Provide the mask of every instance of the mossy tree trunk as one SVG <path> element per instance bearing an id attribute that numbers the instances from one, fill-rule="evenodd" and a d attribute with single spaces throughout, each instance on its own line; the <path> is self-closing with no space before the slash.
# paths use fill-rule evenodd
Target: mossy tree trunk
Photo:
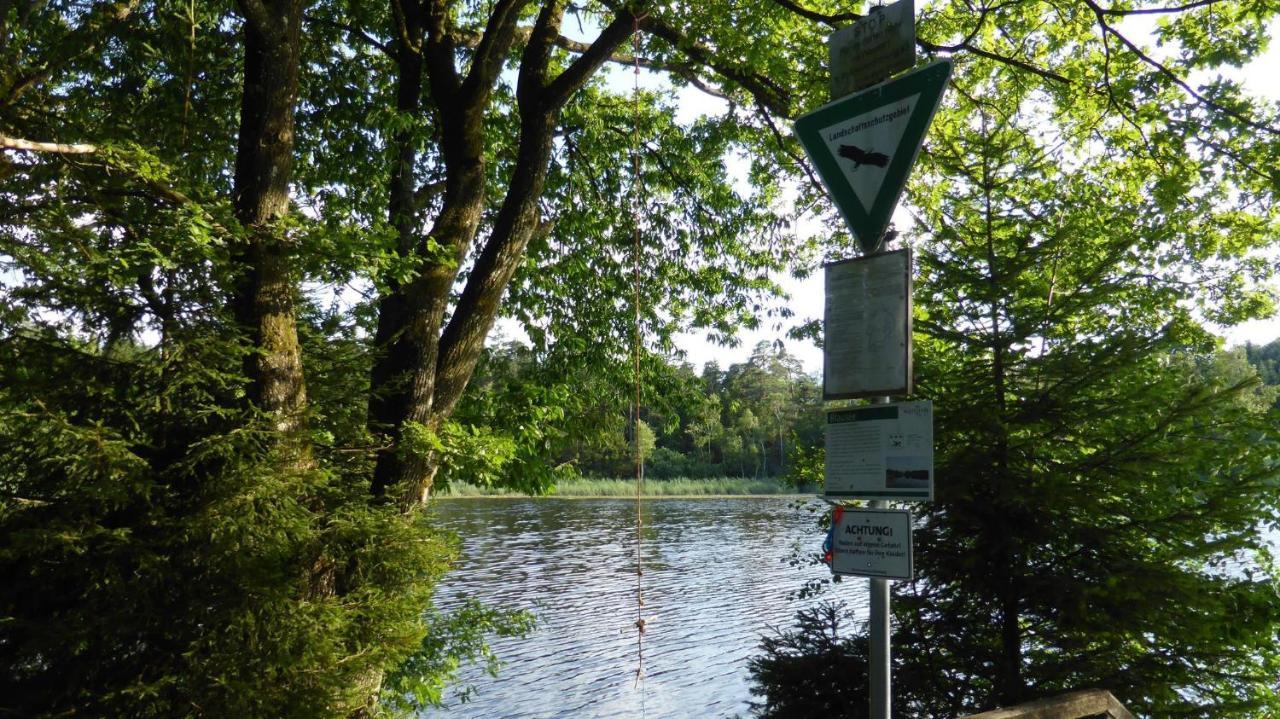
<path id="1" fill-rule="evenodd" d="M 294 116 L 299 90 L 300 31 L 302 18 L 302 0 L 241 0 L 239 6 L 244 18 L 244 72 L 239 135 L 234 176 L 234 207 L 246 234 L 234 250 L 240 271 L 232 302 L 237 322 L 248 336 L 251 349 L 245 360 L 250 402 L 274 416 L 276 428 L 305 464 L 308 451 L 303 434 L 306 405 L 306 389 L 296 322 L 297 285 L 289 241 L 280 222 L 289 213 L 289 188 L 294 152 Z"/>

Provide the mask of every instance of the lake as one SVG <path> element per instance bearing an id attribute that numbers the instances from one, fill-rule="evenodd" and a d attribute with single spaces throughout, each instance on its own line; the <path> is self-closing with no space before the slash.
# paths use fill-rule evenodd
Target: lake
<path id="1" fill-rule="evenodd" d="M 829 576 L 825 566 L 790 566 L 797 550 L 816 554 L 823 539 L 814 518 L 826 505 L 812 498 L 772 497 L 764 498 L 644 499 L 644 578 L 643 679 L 637 683 L 636 578 L 634 571 L 635 505 L 631 499 L 443 499 L 433 509 L 439 523 L 462 537 L 464 557 L 458 569 L 447 575 L 437 593 L 437 603 L 445 608 L 470 596 L 492 606 L 531 609 L 539 619 L 534 634 L 523 639 L 498 639 L 492 644 L 505 663 L 496 680 L 475 667 L 463 672 L 463 682 L 476 688 L 471 701 L 428 712 L 426 717 L 453 718 L 724 717 L 747 716 L 749 695 L 748 658 L 758 653 L 759 638 L 772 627 L 790 627 L 794 613 L 808 603 L 788 597 L 807 580 Z M 862 608 L 866 601 L 866 581 L 856 580 L 838 585 L 826 595 Z"/>

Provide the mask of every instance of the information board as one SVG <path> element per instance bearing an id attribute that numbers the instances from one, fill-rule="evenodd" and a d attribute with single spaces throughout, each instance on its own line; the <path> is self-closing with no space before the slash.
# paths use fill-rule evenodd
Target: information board
<path id="1" fill-rule="evenodd" d="M 834 100 L 888 78 L 894 73 L 911 68 L 915 62 L 914 6 L 912 0 L 902 0 L 891 5 L 871 7 L 868 13 L 850 25 L 834 32 L 828 39 L 829 65 L 831 76 L 831 96 Z"/>
<path id="2" fill-rule="evenodd" d="M 833 516 L 831 569 L 834 574 L 845 576 L 858 576 L 887 579 L 910 580 L 913 575 L 913 546 L 910 511 L 906 510 L 837 508 Z"/>
<path id="3" fill-rule="evenodd" d="M 912 391 L 911 327 L 911 256 L 909 250 L 900 250 L 834 263 L 825 267 L 824 354 L 823 391 L 826 400 L 891 395 L 907 395 Z"/>
<path id="4" fill-rule="evenodd" d="M 933 499 L 933 451 L 932 404 L 928 400 L 902 403 L 872 405 L 829 412 L 826 427 L 824 479 L 824 496 L 828 498 L 881 500 L 892 499 L 925 501 Z"/>

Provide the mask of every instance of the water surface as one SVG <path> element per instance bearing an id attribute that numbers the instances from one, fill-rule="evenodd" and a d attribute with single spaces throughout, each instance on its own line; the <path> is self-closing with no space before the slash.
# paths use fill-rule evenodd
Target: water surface
<path id="1" fill-rule="evenodd" d="M 497 499 L 441 500 L 434 510 L 441 524 L 462 536 L 465 555 L 459 568 L 447 576 L 436 599 L 444 608 L 470 596 L 494 606 L 531 609 L 539 618 L 537 630 L 525 639 L 497 639 L 493 646 L 506 663 L 495 680 L 478 670 L 466 671 L 463 680 L 476 688 L 470 701 L 427 713 L 439 718 L 656 717 L 746 717 L 750 695 L 747 659 L 758 652 L 759 638 L 768 628 L 790 626 L 795 611 L 806 604 L 789 597 L 805 580 L 827 576 L 824 566 L 790 566 L 797 551 L 816 553 L 823 538 L 813 519 L 825 505 L 813 499 L 769 498 L 645 499 L 642 590 L 644 599 L 643 680 L 635 681 L 639 659 L 636 628 L 635 505 L 631 500 Z M 865 581 L 844 582 L 828 594 L 858 607 L 866 603 Z"/>

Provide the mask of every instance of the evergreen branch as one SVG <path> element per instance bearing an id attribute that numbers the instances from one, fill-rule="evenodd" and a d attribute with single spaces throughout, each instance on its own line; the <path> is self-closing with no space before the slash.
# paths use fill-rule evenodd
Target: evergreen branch
<path id="1" fill-rule="evenodd" d="M 212 216 L 201 204 L 174 187 L 144 173 L 130 163 L 120 150 L 84 143 L 39 142 L 0 135 L 0 149 L 49 153 L 64 155 L 94 155 L 100 158 L 105 166 L 125 172 L 143 184 L 150 192 L 151 196 L 164 200 L 172 205 L 196 208 L 211 228 L 228 240 L 235 238 L 236 234 Z"/>

